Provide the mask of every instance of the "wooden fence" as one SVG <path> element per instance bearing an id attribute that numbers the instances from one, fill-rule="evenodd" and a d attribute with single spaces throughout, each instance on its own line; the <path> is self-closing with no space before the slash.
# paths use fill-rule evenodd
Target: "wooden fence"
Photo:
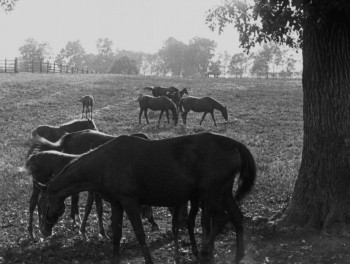
<path id="1" fill-rule="evenodd" d="M 0 73 L 17 73 L 21 72 L 42 73 L 58 73 L 62 74 L 64 73 L 69 74 L 67 73 L 74 74 L 78 74 L 99 73 L 95 71 L 87 69 L 86 67 L 78 68 L 80 67 L 74 67 L 62 64 L 58 64 L 57 62 L 45 62 L 42 60 L 21 60 L 16 58 L 13 60 L 7 60 L 9 59 L 0 60 Z"/>

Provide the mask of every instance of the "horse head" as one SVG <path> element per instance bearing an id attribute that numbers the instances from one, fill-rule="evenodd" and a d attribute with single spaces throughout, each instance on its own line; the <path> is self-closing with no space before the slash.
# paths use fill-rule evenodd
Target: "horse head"
<path id="1" fill-rule="evenodd" d="M 186 89 L 190 87 L 184 87 L 181 91 L 182 96 L 183 94 L 187 94 L 188 96 L 188 90 Z"/>
<path id="2" fill-rule="evenodd" d="M 64 199 L 58 198 L 57 196 L 50 194 L 47 189 L 47 185 L 43 185 L 35 181 L 36 186 L 41 189 L 41 190 L 38 202 L 38 208 L 40 213 L 39 217 L 41 221 L 40 222 L 40 231 L 43 236 L 47 237 L 51 235 L 53 226 L 58 222 L 58 220 L 63 214 L 65 210 L 65 206 Z"/>

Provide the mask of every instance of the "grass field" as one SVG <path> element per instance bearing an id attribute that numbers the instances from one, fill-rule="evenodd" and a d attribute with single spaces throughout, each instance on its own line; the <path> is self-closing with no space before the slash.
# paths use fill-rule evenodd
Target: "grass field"
<path id="1" fill-rule="evenodd" d="M 26 153 L 28 149 L 28 136 L 31 130 L 42 124 L 57 125 L 80 117 L 82 105 L 77 101 L 83 94 L 93 94 L 95 98 L 94 117 L 95 122 L 100 131 L 115 135 L 141 132 L 146 134 L 152 139 L 157 139 L 208 131 L 220 133 L 241 141 L 251 150 L 256 160 L 258 171 L 258 178 L 253 192 L 243 203 L 242 208 L 247 219 L 246 252 L 245 263 L 330 263 L 324 261 L 331 259 L 331 263 L 350 263 L 350 256 L 346 250 L 350 242 L 341 238 L 333 239 L 318 239 L 317 234 L 306 233 L 297 229 L 280 231 L 272 230 L 266 220 L 286 206 L 291 194 L 300 164 L 303 132 L 302 109 L 302 89 L 300 80 L 278 80 L 200 79 L 169 78 L 134 76 L 100 75 L 38 75 L 28 74 L 4 75 L 0 76 L 0 128 L 2 137 L 0 147 L 0 263 L 108 263 L 112 253 L 111 243 L 98 239 L 95 213 L 90 217 L 88 229 L 89 241 L 83 241 L 80 237 L 77 229 L 72 227 L 67 213 L 56 227 L 56 234 L 50 239 L 41 239 L 36 227 L 34 232 L 38 238 L 36 242 L 28 240 L 26 228 L 28 216 L 28 207 L 31 190 L 31 177 L 17 169 L 24 165 Z M 141 126 L 138 122 L 139 111 L 137 99 L 140 93 L 148 94 L 141 88 L 154 85 L 169 86 L 190 86 L 189 93 L 194 96 L 211 96 L 227 106 L 230 118 L 226 123 L 219 112 L 214 113 L 219 127 L 214 127 L 209 114 L 199 127 L 201 114 L 190 112 L 187 121 L 187 127 L 182 126 L 181 118 L 178 126 L 168 125 L 164 116 L 159 127 L 157 125 L 158 113 L 149 112 L 150 126 L 143 117 Z M 155 211 L 155 217 L 161 228 L 161 232 L 151 233 L 147 224 L 145 228 L 154 259 L 156 263 L 172 263 L 172 247 L 170 218 L 167 210 L 158 207 Z M 128 221 L 124 220 L 124 233 L 126 241 L 123 246 L 123 263 L 142 263 L 142 257 Z M 234 233 L 229 229 L 216 240 L 216 263 L 226 263 L 234 242 Z M 194 263 L 195 258 L 191 255 L 186 232 L 181 234 L 183 263 Z M 201 226 L 197 225 L 196 235 L 199 236 Z M 105 218 L 105 226 L 109 221 L 107 212 Z M 107 204 L 104 211 L 110 211 Z"/>

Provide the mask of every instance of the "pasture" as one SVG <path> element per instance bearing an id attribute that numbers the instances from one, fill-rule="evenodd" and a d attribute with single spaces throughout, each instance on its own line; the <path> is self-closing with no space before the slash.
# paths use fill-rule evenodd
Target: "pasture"
<path id="1" fill-rule="evenodd" d="M 92 94 L 95 100 L 93 112 L 94 121 L 101 132 L 115 135 L 137 133 L 144 133 L 152 139 L 158 139 L 207 131 L 217 132 L 241 141 L 250 149 L 256 160 L 258 172 L 256 184 L 252 193 L 246 198 L 241 206 L 245 216 L 246 240 L 246 256 L 243 263 L 350 263 L 349 240 L 344 238 L 329 238 L 313 232 L 305 232 L 299 228 L 281 229 L 277 230 L 269 223 L 269 219 L 286 206 L 291 194 L 300 164 L 302 147 L 303 130 L 302 111 L 302 89 L 300 80 L 248 80 L 212 78 L 201 78 L 195 79 L 107 75 L 47 75 L 19 73 L 21 74 L 0 75 L 0 168 L 0 263 L 108 263 L 112 254 L 111 242 L 99 239 L 97 228 L 97 218 L 94 209 L 89 219 L 87 229 L 88 241 L 82 240 L 77 228 L 71 225 L 68 209 L 55 228 L 55 234 L 47 239 L 42 239 L 38 232 L 36 214 L 34 221 L 35 242 L 28 240 L 27 228 L 29 199 L 32 187 L 31 176 L 17 169 L 25 164 L 25 157 L 29 147 L 28 139 L 30 131 L 39 125 L 47 124 L 56 125 L 81 117 L 82 104 L 78 101 L 82 95 Z M 182 126 L 182 120 L 180 115 L 178 125 L 168 124 L 164 115 L 158 127 L 159 112 L 149 111 L 149 126 L 143 118 L 141 126 L 138 121 L 139 107 L 137 99 L 140 94 L 151 94 L 142 88 L 153 85 L 184 87 L 189 87 L 189 95 L 200 97 L 211 96 L 227 107 L 229 118 L 226 123 L 220 113 L 215 110 L 216 128 L 208 114 L 200 127 L 201 113 L 188 112 L 187 127 Z M 152 255 L 156 263 L 173 263 L 173 246 L 170 214 L 166 208 L 154 208 L 155 218 L 161 231 L 152 232 L 149 224 L 144 225 Z M 125 239 L 122 248 L 123 263 L 142 263 L 143 259 L 129 221 L 125 219 L 123 229 Z M 230 226 L 217 238 L 215 257 L 217 263 L 225 263 L 234 242 L 235 234 Z M 183 231 L 179 234 L 182 259 L 187 263 L 195 263 L 195 259 L 191 252 L 187 232 Z M 104 205 L 104 221 L 107 231 L 109 226 L 109 205 Z M 197 218 L 196 239 L 200 239 L 201 228 Z M 81 201 L 81 213 L 85 204 Z M 71 200 L 67 199 L 68 206 Z"/>

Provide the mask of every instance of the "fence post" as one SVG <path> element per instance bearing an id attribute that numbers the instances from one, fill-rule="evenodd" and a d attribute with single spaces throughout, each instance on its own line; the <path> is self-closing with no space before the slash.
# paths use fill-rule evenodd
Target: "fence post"
<path id="1" fill-rule="evenodd" d="M 39 66 L 40 72 L 41 74 L 42 72 L 42 65 L 43 59 L 40 59 L 40 63 L 39 61 L 40 65 Z"/>
<path id="2" fill-rule="evenodd" d="M 47 62 L 47 75 L 49 72 L 49 62 Z"/>
<path id="3" fill-rule="evenodd" d="M 55 63 L 54 61 L 53 72 L 55 75 Z"/>
<path id="4" fill-rule="evenodd" d="M 34 73 L 34 58 L 32 61 L 32 73 Z"/>
<path id="5" fill-rule="evenodd" d="M 18 63 L 17 58 L 15 58 L 14 71 L 16 73 L 18 73 Z"/>
<path id="6" fill-rule="evenodd" d="M 62 62 L 60 65 L 60 74 L 62 74 Z"/>
<path id="7" fill-rule="evenodd" d="M 7 59 L 5 57 L 5 74 L 7 71 Z"/>

